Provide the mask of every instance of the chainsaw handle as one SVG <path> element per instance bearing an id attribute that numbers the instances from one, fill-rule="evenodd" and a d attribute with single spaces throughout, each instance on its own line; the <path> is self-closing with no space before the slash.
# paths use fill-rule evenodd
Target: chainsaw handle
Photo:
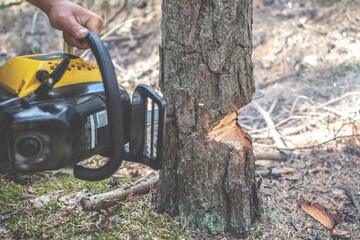
<path id="1" fill-rule="evenodd" d="M 116 77 L 115 70 L 108 52 L 100 38 L 90 30 L 88 36 L 84 39 L 89 46 L 96 59 L 98 66 L 99 66 L 104 86 L 106 101 L 109 130 L 111 141 L 111 147 L 108 162 L 102 167 L 95 169 L 86 168 L 79 165 L 75 165 L 74 170 L 74 176 L 77 178 L 88 181 L 97 181 L 105 179 L 113 175 L 119 168 L 125 155 L 123 127 L 123 115 L 125 108 L 121 103 L 120 91 L 125 91 L 120 89 L 119 88 Z"/>

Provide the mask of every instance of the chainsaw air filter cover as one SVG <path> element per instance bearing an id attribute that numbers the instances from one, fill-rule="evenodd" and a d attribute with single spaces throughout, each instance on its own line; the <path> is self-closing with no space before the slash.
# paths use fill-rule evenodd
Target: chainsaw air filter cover
<path id="1" fill-rule="evenodd" d="M 0 69 L 0 172 L 36 172 L 57 169 L 70 166 L 74 167 L 74 176 L 81 179 L 93 181 L 99 180 L 109 177 L 118 170 L 123 160 L 143 163 L 156 169 L 161 167 L 166 108 L 165 101 L 148 86 L 141 85 L 135 90 L 132 103 L 128 94 L 124 88 L 117 83 L 114 68 L 106 48 L 96 34 L 90 32 L 86 40 L 96 58 L 98 66 L 93 65 L 76 56 L 60 53 L 24 56 L 11 59 Z M 98 153 L 109 158 L 107 162 L 103 167 L 95 169 L 86 168 L 78 163 Z"/>

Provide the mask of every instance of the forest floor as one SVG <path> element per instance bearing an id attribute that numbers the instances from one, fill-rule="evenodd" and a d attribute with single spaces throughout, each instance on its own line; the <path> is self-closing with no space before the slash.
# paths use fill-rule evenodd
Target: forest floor
<path id="1" fill-rule="evenodd" d="M 254 224 L 248 239 L 360 239 L 360 49 L 360 4 L 358 0 L 254 0 L 253 45 L 254 75 L 257 87 L 264 95 L 239 111 L 239 123 L 252 136 L 263 207 L 262 215 Z M 112 207 L 96 211 L 84 211 L 79 202 L 82 197 L 113 190 L 123 184 L 129 183 L 150 172 L 149 168 L 136 164 L 125 163 L 115 177 L 100 182 L 90 183 L 77 180 L 63 171 L 56 171 L 17 177 L 0 175 L 0 239 L 237 239 L 230 236 L 208 236 L 197 230 L 189 230 L 186 224 L 179 223 L 165 214 L 156 213 L 152 204 L 155 191 L 145 195 L 130 197 Z M 113 31 L 105 40 L 115 65 L 119 82 L 130 91 L 138 84 L 145 83 L 156 89 L 159 70 L 158 49 L 160 38 L 161 0 L 134 1 L 116 15 L 125 1 L 115 0 L 106 1 L 78 0 L 86 7 L 102 15 L 107 23 L 104 32 Z M 16 55 L 62 51 L 61 33 L 51 28 L 44 14 L 22 1 L 2 0 L 0 4 L 0 65 Z M 311 207 L 331 220 L 335 220 L 335 226 L 330 230 L 306 212 Z M 281 152 L 285 157 L 275 160 L 261 159 L 259 152 Z"/>

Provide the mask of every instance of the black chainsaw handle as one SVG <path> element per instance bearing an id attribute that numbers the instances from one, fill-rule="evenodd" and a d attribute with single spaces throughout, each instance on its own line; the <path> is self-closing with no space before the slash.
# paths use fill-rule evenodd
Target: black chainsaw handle
<path id="1" fill-rule="evenodd" d="M 111 141 L 111 147 L 108 162 L 102 167 L 95 169 L 91 169 L 78 165 L 74 166 L 74 176 L 77 178 L 88 181 L 97 181 L 105 179 L 112 176 L 119 168 L 125 155 L 123 127 L 123 115 L 125 108 L 125 106 L 121 104 L 120 91 L 125 91 L 120 89 L 119 88 L 116 77 L 115 70 L 108 52 L 100 38 L 90 30 L 88 36 L 84 39 L 92 51 L 95 57 L 101 73 L 105 92 L 109 130 Z"/>

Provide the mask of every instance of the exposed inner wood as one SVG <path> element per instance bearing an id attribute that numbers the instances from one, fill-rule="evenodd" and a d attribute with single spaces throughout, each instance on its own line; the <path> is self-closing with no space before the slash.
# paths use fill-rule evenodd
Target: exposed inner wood
<path id="1" fill-rule="evenodd" d="M 251 148 L 251 136 L 247 133 L 242 130 L 238 122 L 237 115 L 236 111 L 233 113 L 226 116 L 225 116 L 213 130 L 209 132 L 208 136 L 210 140 L 215 142 L 216 143 L 223 143 L 233 145 L 238 145 L 238 143 L 240 143 L 242 147 Z"/>

